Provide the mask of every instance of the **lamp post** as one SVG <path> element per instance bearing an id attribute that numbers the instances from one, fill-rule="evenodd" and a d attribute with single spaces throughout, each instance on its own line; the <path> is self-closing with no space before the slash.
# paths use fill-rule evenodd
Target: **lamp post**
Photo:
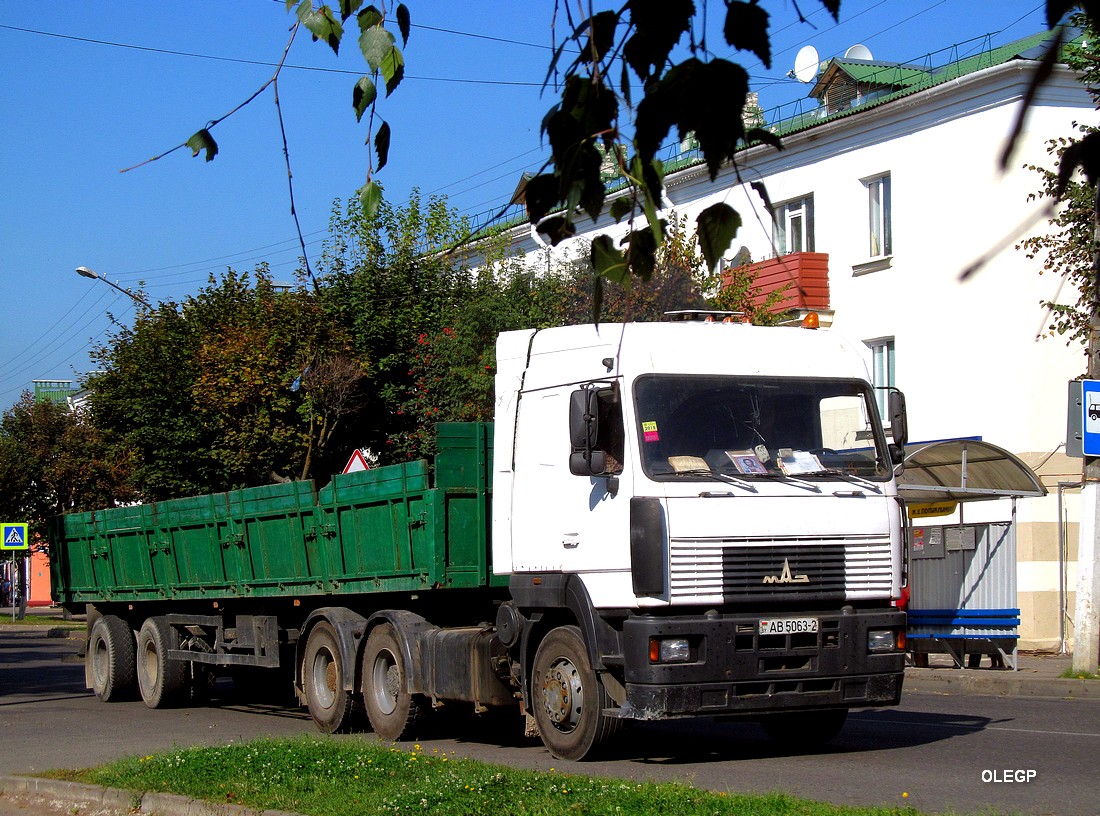
<path id="1" fill-rule="evenodd" d="M 151 308 L 151 304 L 143 297 L 132 292 L 128 289 L 124 288 L 84 266 L 76 267 L 77 274 L 90 279 L 99 280 L 116 289 L 141 304 Z"/>

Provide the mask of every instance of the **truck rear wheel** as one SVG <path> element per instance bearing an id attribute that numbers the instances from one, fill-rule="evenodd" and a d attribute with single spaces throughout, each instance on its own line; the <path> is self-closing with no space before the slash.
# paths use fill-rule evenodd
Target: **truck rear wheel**
<path id="1" fill-rule="evenodd" d="M 534 660 L 532 678 L 532 709 L 544 744 L 558 758 L 573 760 L 584 759 L 603 742 L 621 729 L 622 720 L 604 715 L 604 710 L 613 706 L 613 702 L 592 668 L 580 630 L 575 626 L 564 626 L 552 630 L 540 644 Z"/>
<path id="2" fill-rule="evenodd" d="M 769 715 L 761 720 L 761 724 L 772 739 L 785 746 L 819 747 L 829 742 L 837 736 L 843 727 L 848 714 L 848 709 L 828 709 L 822 710 L 778 713 Z"/>
<path id="3" fill-rule="evenodd" d="M 186 662 L 168 657 L 168 651 L 179 648 L 179 637 L 175 629 L 167 624 L 163 617 L 152 617 L 145 620 L 138 635 L 136 658 L 136 673 L 141 696 L 147 707 L 155 709 L 170 706 L 180 701 L 188 679 L 188 667 Z"/>
<path id="4" fill-rule="evenodd" d="M 390 623 L 382 623 L 373 630 L 368 638 L 363 657 L 363 696 L 368 718 L 375 733 L 384 739 L 394 741 L 411 736 L 412 731 L 429 709 L 425 699 L 408 691 L 407 672 L 403 659 L 397 632 Z"/>
<path id="5" fill-rule="evenodd" d="M 135 637 L 128 624 L 116 615 L 106 615 L 95 620 L 90 634 L 86 658 L 91 687 L 98 699 L 105 702 L 126 699 L 133 699 L 136 685 L 135 674 Z"/>
<path id="6" fill-rule="evenodd" d="M 302 671 L 302 681 L 307 707 L 318 728 L 326 734 L 353 731 L 361 713 L 356 695 L 347 691 L 343 686 L 343 661 L 333 626 L 326 621 L 319 621 L 310 632 L 305 649 Z"/>

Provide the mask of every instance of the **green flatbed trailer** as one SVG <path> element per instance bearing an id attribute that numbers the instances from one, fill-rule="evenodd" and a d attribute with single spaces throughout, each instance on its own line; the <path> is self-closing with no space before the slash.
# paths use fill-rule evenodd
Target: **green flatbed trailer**
<path id="1" fill-rule="evenodd" d="M 283 669 L 323 730 L 354 728 L 353 711 L 365 672 L 399 673 L 402 656 L 421 671 L 405 685 L 416 691 L 416 706 L 458 698 L 474 702 L 478 708 L 516 703 L 515 693 L 498 679 L 499 660 L 490 665 L 488 630 L 501 600 L 507 598 L 507 578 L 493 575 L 490 552 L 492 425 L 485 423 L 441 423 L 433 475 L 424 460 L 338 475 L 320 491 L 310 482 L 294 482 L 56 517 L 49 532 L 54 599 L 72 611 L 88 611 L 87 683 L 102 700 L 132 697 L 135 686 L 149 707 L 177 704 L 222 672 L 244 677 L 251 668 Z M 383 619 L 391 644 L 374 667 L 361 665 L 362 641 Z M 385 709 L 409 703 L 410 694 L 380 693 L 375 703 L 385 731 Z M 435 649 L 435 660 L 466 668 L 443 677 L 417 649 Z"/>

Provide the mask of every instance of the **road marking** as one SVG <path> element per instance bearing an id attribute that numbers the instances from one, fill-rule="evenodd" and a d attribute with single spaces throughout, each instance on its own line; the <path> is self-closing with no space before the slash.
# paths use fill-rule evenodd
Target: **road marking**
<path id="1" fill-rule="evenodd" d="M 936 728 L 967 730 L 976 732 L 985 731 L 1000 731 L 1058 736 L 1093 737 L 1100 737 L 1100 733 L 1088 732 L 1071 732 L 989 725 L 973 725 L 890 719 L 889 720 L 865 714 L 857 717 L 856 721 L 867 721 L 879 725 L 912 725 Z"/>

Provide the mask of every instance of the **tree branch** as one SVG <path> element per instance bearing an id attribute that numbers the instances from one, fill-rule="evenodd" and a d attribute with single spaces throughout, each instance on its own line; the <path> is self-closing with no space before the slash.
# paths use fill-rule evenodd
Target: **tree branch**
<path id="1" fill-rule="evenodd" d="M 301 22 L 296 22 L 291 28 L 290 36 L 283 53 L 272 76 L 248 98 L 220 117 L 209 121 L 203 130 L 209 131 L 220 123 L 248 105 L 259 96 L 270 86 L 275 85 L 286 59 Z M 188 146 L 188 142 L 187 141 L 135 165 L 120 169 L 121 174 L 144 166 L 163 158 L 180 149 Z"/>

